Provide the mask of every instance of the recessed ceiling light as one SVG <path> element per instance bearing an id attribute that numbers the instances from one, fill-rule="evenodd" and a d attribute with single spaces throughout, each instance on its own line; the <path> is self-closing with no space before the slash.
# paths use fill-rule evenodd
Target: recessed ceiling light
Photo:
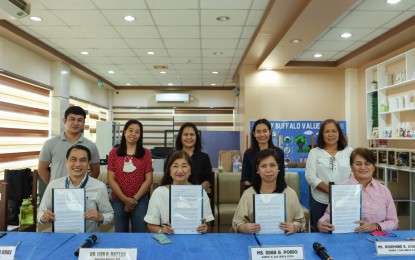
<path id="1" fill-rule="evenodd" d="M 131 22 L 135 20 L 136 18 L 132 16 L 128 15 L 129 16 L 125 16 L 122 18 L 126 21 Z"/>
<path id="2" fill-rule="evenodd" d="M 83 55 L 88 55 L 91 54 L 87 51 L 81 51 L 80 53 Z"/>
<path id="3" fill-rule="evenodd" d="M 147 51 L 147 54 L 150 55 L 154 55 L 157 53 L 153 51 Z"/>
<path id="4" fill-rule="evenodd" d="M 216 86 L 216 84 L 214 83 L 209 84 L 212 86 Z"/>
<path id="5" fill-rule="evenodd" d="M 290 41 L 291 43 L 296 44 L 300 43 L 303 41 L 300 39 L 294 39 Z"/>
<path id="6" fill-rule="evenodd" d="M 216 18 L 217 20 L 222 22 L 225 21 L 229 21 L 230 19 L 230 17 L 228 16 L 220 16 Z"/>
<path id="7" fill-rule="evenodd" d="M 402 1 L 400 0 L 386 0 L 386 3 L 391 4 L 391 5 L 396 4 Z"/>
<path id="8" fill-rule="evenodd" d="M 175 84 L 171 83 L 168 83 L 168 86 L 173 86 Z"/>
<path id="9" fill-rule="evenodd" d="M 34 16 L 32 16 L 29 18 L 33 21 L 39 22 L 42 21 L 42 18 Z"/>
<path id="10" fill-rule="evenodd" d="M 166 74 L 168 72 L 164 71 L 160 71 L 160 74 Z"/>
<path id="11" fill-rule="evenodd" d="M 270 67 L 266 67 L 263 69 L 268 70 L 272 70 L 274 68 Z"/>
<path id="12" fill-rule="evenodd" d="M 213 71 L 212 74 L 219 74 L 219 72 L 217 71 Z"/>
<path id="13" fill-rule="evenodd" d="M 116 72 L 112 70 L 109 70 L 108 73 L 110 74 L 114 74 Z"/>
<path id="14" fill-rule="evenodd" d="M 222 55 L 224 53 L 222 52 L 213 52 L 214 55 Z"/>
<path id="15" fill-rule="evenodd" d="M 321 53 L 318 53 L 314 54 L 315 59 L 316 58 L 319 58 L 323 56 Z"/>
<path id="16" fill-rule="evenodd" d="M 351 33 L 347 32 L 344 33 L 340 35 L 342 36 L 340 37 L 345 38 L 349 38 L 353 35 Z"/>
<path id="17" fill-rule="evenodd" d="M 131 86 L 131 83 L 126 83 L 126 86 Z"/>

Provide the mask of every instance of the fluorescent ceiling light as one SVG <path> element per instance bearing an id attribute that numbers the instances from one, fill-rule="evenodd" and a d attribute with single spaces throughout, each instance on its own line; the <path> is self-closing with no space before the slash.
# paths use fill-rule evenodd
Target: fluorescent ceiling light
<path id="1" fill-rule="evenodd" d="M 294 39 L 290 41 L 291 43 L 296 44 L 300 43 L 303 41 L 300 39 Z"/>
<path id="2" fill-rule="evenodd" d="M 212 74 L 219 74 L 219 72 L 217 71 L 213 71 Z"/>
<path id="3" fill-rule="evenodd" d="M 125 16 L 122 18 L 126 21 L 131 22 L 135 20 L 136 18 L 132 16 L 128 15 L 129 16 Z"/>
<path id="4" fill-rule="evenodd" d="M 340 35 L 342 36 L 340 37 L 345 38 L 349 38 L 353 35 L 351 33 L 347 32 L 344 33 Z"/>
<path id="5" fill-rule="evenodd" d="M 33 21 L 38 22 L 42 21 L 42 18 L 34 16 L 32 16 L 29 18 Z"/>
<path id="6" fill-rule="evenodd" d="M 386 3 L 391 4 L 391 5 L 396 4 L 402 1 L 400 0 L 386 0 Z"/>
<path id="7" fill-rule="evenodd" d="M 114 74 L 116 72 L 112 70 L 109 70 L 108 73 L 110 74 Z"/>
<path id="8" fill-rule="evenodd" d="M 316 58 L 319 58 L 323 56 L 321 53 L 318 53 L 314 54 L 315 59 Z"/>
<path id="9" fill-rule="evenodd" d="M 88 55 L 91 54 L 87 51 L 81 51 L 80 53 L 83 55 Z"/>
<path id="10" fill-rule="evenodd" d="M 157 53 L 153 51 L 147 51 L 147 54 L 150 55 L 154 55 Z"/>

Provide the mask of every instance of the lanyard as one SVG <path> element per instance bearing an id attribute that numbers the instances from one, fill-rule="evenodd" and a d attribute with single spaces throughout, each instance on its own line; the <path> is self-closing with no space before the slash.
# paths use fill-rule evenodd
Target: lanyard
<path id="1" fill-rule="evenodd" d="M 86 176 L 85 181 L 81 184 L 80 188 L 85 188 L 86 185 L 88 181 L 88 178 L 90 177 Z M 65 186 L 66 189 L 69 189 L 70 180 L 69 182 L 69 175 L 66 179 Z"/>

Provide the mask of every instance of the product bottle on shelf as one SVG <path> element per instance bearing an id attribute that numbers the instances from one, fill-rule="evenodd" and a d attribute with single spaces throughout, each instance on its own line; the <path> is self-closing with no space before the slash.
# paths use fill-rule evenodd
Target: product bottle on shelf
<path id="1" fill-rule="evenodd" d="M 33 213 L 34 215 L 34 210 L 31 200 L 32 202 L 32 198 L 31 196 L 27 199 L 23 199 L 23 201 L 20 208 L 20 216 L 19 214 L 20 220 L 20 225 L 29 225 L 34 224 Z"/>

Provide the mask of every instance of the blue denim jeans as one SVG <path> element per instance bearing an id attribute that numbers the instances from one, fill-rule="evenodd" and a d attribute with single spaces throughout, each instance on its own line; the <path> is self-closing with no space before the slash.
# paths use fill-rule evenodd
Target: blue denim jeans
<path id="1" fill-rule="evenodd" d="M 323 204 L 317 201 L 310 195 L 311 196 L 310 205 L 311 225 L 311 231 L 314 232 L 319 232 L 317 227 L 317 223 L 319 219 L 323 216 L 328 205 L 327 204 Z"/>
<path id="2" fill-rule="evenodd" d="M 115 232 L 129 232 L 129 225 L 131 221 L 132 232 L 146 232 L 146 224 L 144 220 L 145 215 L 146 215 L 149 202 L 149 198 L 147 194 L 138 201 L 138 203 L 132 212 L 125 212 L 124 210 L 125 204 L 121 200 L 117 199 L 112 199 L 111 203 L 114 211 L 115 228 Z"/>

